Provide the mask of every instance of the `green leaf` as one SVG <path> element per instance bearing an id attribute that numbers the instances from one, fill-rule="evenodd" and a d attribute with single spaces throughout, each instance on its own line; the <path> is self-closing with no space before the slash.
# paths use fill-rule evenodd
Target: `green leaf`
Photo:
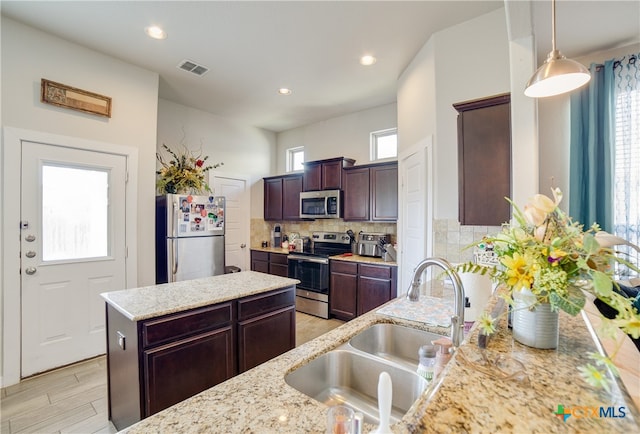
<path id="1" fill-rule="evenodd" d="M 607 297 L 612 293 L 613 283 L 610 277 L 606 274 L 597 270 L 592 273 L 593 285 L 594 289 L 597 295 Z"/>
<path id="2" fill-rule="evenodd" d="M 567 296 L 561 296 L 554 292 L 549 294 L 549 300 L 552 306 L 562 310 L 573 316 L 577 315 L 583 308 L 585 304 L 585 297 L 581 290 L 571 286 L 567 288 Z"/>
<path id="3" fill-rule="evenodd" d="M 592 234 L 588 233 L 585 233 L 583 239 L 583 244 L 584 248 L 587 253 L 587 254 L 592 255 L 596 253 L 600 250 L 601 246 L 600 245 Z"/>

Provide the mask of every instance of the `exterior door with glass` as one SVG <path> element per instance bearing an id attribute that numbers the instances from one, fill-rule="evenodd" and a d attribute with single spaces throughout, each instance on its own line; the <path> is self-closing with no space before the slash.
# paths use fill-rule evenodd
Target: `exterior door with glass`
<path id="1" fill-rule="evenodd" d="M 21 376 L 23 377 L 105 353 L 105 323 L 104 302 L 98 294 L 102 292 L 124 289 L 126 276 L 125 209 L 126 156 L 23 141 L 22 146 L 21 190 L 21 337 L 22 347 Z"/>

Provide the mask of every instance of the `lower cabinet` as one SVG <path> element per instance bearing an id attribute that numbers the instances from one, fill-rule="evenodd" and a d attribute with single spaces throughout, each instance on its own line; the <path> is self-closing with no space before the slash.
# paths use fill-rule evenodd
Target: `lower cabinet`
<path id="1" fill-rule="evenodd" d="M 162 346 L 154 349 L 143 351 L 143 355 L 145 410 L 145 417 L 149 416 L 207 389 L 232 377 L 235 373 L 233 335 L 232 326 L 224 328 Z"/>
<path id="2" fill-rule="evenodd" d="M 132 321 L 107 303 L 107 337 L 109 418 L 119 430 L 207 389 L 295 347 L 295 285 L 284 288 L 212 305 L 139 321 Z"/>
<path id="3" fill-rule="evenodd" d="M 392 266 L 332 260 L 330 264 L 330 312 L 332 316 L 347 321 L 368 312 L 389 301 L 397 296 L 397 266 Z"/>
<path id="4" fill-rule="evenodd" d="M 358 264 L 349 262 L 331 260 L 330 263 L 330 314 L 339 319 L 346 321 L 353 319 L 357 316 L 357 285 L 358 281 L 357 272 Z"/>
<path id="5" fill-rule="evenodd" d="M 268 252 L 257 250 L 251 250 L 251 270 L 284 277 L 288 277 L 288 269 L 287 254 Z"/>
<path id="6" fill-rule="evenodd" d="M 287 288 L 283 290 L 278 290 L 244 298 L 238 301 L 238 366 L 241 373 L 277 356 L 295 347 L 295 292 Z"/>

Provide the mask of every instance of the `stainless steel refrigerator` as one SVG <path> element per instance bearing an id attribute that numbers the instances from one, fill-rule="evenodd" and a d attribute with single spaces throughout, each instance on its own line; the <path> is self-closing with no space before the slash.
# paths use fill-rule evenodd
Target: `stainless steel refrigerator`
<path id="1" fill-rule="evenodd" d="M 216 275 L 224 274 L 225 266 L 225 243 L 224 238 L 225 198 L 220 196 L 209 196 L 178 194 L 169 194 L 156 197 L 156 283 L 163 283 L 181 281 Z"/>

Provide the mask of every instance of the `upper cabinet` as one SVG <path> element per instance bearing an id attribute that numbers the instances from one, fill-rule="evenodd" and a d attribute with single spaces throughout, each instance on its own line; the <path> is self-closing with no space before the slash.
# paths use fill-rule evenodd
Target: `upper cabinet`
<path id="1" fill-rule="evenodd" d="M 302 174 L 293 174 L 264 178 L 264 219 L 270 221 L 295 220 L 300 220 L 299 215 L 299 195 L 302 190 L 303 178 Z"/>
<path id="2" fill-rule="evenodd" d="M 345 221 L 397 221 L 398 213 L 398 171 L 397 162 L 391 162 L 351 167 L 344 170 L 343 175 L 344 208 L 343 217 Z"/>
<path id="3" fill-rule="evenodd" d="M 510 94 L 503 94 L 492 97 L 459 103 L 452 105 L 458 112 L 458 165 L 459 187 L 459 216 L 460 224 L 467 225 L 498 226 L 510 219 L 510 206 L 504 197 L 511 197 L 511 142 L 510 119 Z"/>
<path id="4" fill-rule="evenodd" d="M 329 159 L 309 162 L 304 162 L 303 191 L 312 191 L 325 190 L 342 189 L 342 168 L 354 166 L 355 160 L 342 157 Z"/>

